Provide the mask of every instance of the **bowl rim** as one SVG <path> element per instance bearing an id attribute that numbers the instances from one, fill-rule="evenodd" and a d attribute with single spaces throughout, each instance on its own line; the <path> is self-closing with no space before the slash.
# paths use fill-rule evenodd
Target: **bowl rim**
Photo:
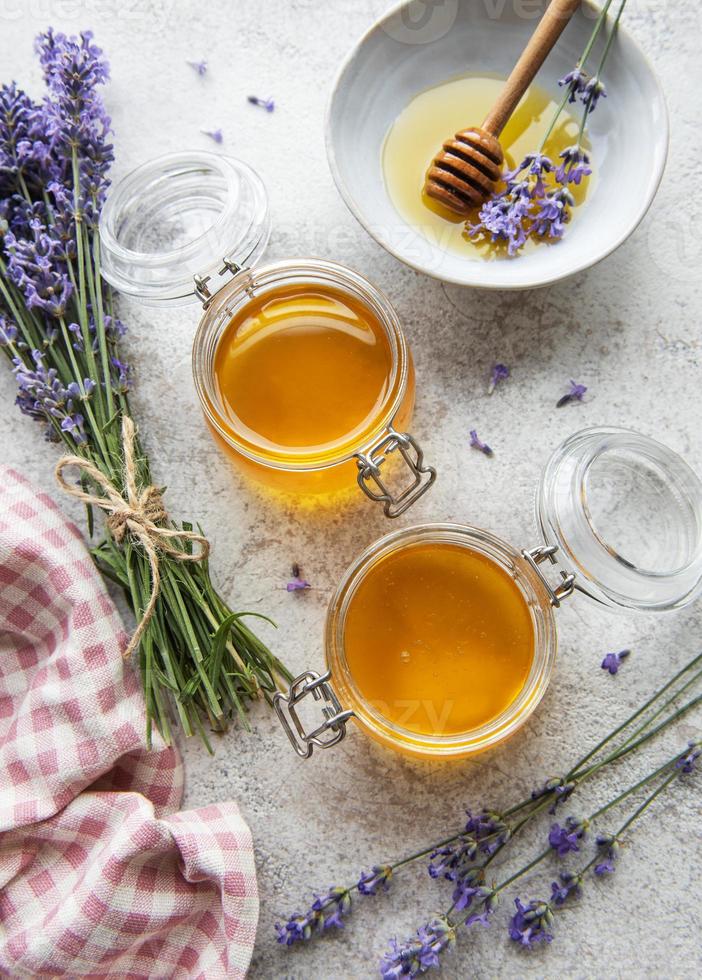
<path id="1" fill-rule="evenodd" d="M 613 253 L 634 233 L 646 215 L 657 193 L 666 168 L 670 142 L 670 124 L 668 106 L 661 80 L 651 60 L 626 27 L 619 23 L 616 34 L 633 47 L 648 69 L 658 92 L 663 111 L 661 122 L 662 140 L 656 145 L 662 148 L 657 169 L 653 171 L 646 194 L 642 199 L 639 209 L 631 226 L 613 242 L 609 243 L 596 254 L 575 264 L 571 269 L 538 279 L 532 283 L 512 282 L 506 281 L 498 283 L 473 280 L 436 272 L 402 255 L 381 233 L 369 227 L 354 199 L 346 186 L 339 167 L 332 132 L 333 107 L 340 83 L 349 66 L 369 37 L 412 0 L 399 0 L 369 26 L 353 45 L 342 61 L 336 73 L 325 110 L 324 133 L 328 166 L 337 189 L 347 208 L 367 233 L 390 254 L 404 265 L 435 280 L 459 286 L 489 290 L 525 290 L 549 286 L 593 267 Z M 595 11 L 599 9 L 591 0 L 583 0 L 583 5 Z"/>

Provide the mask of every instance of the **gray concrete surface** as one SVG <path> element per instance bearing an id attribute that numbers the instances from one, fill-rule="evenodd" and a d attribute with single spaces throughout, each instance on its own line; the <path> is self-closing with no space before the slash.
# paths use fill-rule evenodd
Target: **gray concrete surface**
<path id="1" fill-rule="evenodd" d="M 346 212 L 326 168 L 322 125 L 325 102 L 338 64 L 353 41 L 386 6 L 384 0 L 278 0 L 195 3 L 68 0 L 0 0 L 0 63 L 4 80 L 13 77 L 39 91 L 39 74 L 31 54 L 33 34 L 50 23 L 61 30 L 92 27 L 113 64 L 107 99 L 114 122 L 118 174 L 159 152 L 210 145 L 199 129 L 222 126 L 226 150 L 249 160 L 267 180 L 275 222 L 270 258 L 316 253 L 350 264 L 379 282 L 398 308 L 414 351 L 419 382 L 415 430 L 441 474 L 436 487 L 402 522 L 453 520 L 481 524 L 521 546 L 535 542 L 532 503 L 541 465 L 568 432 L 593 423 L 629 425 L 660 437 L 702 471 L 700 430 L 702 205 L 699 190 L 700 128 L 699 11 L 662 0 L 632 0 L 625 16 L 632 32 L 654 61 L 668 96 L 672 125 L 671 163 L 651 213 L 631 239 L 600 266 L 552 288 L 513 295 L 464 291 L 415 275 L 377 247 Z M 397 857 L 459 825 L 464 806 L 507 805 L 568 762 L 700 648 L 701 606 L 667 616 L 614 616 L 578 600 L 559 613 L 561 649 L 551 688 L 531 723 L 512 742 L 472 762 L 455 765 L 419 764 L 391 755 L 355 731 L 339 749 L 300 764 L 264 706 L 252 713 L 253 733 L 233 732 L 222 739 L 212 760 L 196 742 L 185 746 L 188 806 L 235 798 L 250 822 L 256 839 L 262 907 L 252 976 L 311 978 L 371 977 L 390 936 L 402 937 L 450 901 L 445 885 L 431 881 L 420 868 L 399 876 L 391 893 L 360 906 L 344 933 L 302 949 L 282 950 L 273 940 L 273 922 L 307 901 L 313 889 L 354 880 L 362 866 Z M 263 611 L 279 622 L 278 634 L 265 634 L 293 670 L 322 666 L 322 628 L 328 596 L 352 557 L 387 529 L 382 516 L 360 500 L 332 513 L 269 506 L 234 473 L 207 436 L 190 375 L 190 344 L 198 314 L 192 309 L 155 313 L 124 301 L 121 311 L 130 328 L 127 350 L 136 372 L 135 407 L 157 478 L 166 485 L 173 514 L 199 519 L 212 536 L 214 578 L 235 607 Z M 649 814 L 627 848 L 613 879 L 590 884 L 579 906 L 561 916 L 553 945 L 525 955 L 506 939 L 503 909 L 497 926 L 465 936 L 443 970 L 446 977 L 694 978 L 702 974 L 700 861 L 702 849 L 698 784 L 676 790 Z M 55 456 L 35 426 L 13 409 L 13 377 L 2 369 L 0 431 L 3 458 L 49 489 Z M 589 385 L 586 402 L 557 411 L 553 406 L 571 376 Z M 511 364 L 514 378 L 490 399 L 485 392 L 487 373 L 497 358 Z M 603 653 L 628 645 L 635 653 L 616 679 L 598 669 Z M 603 779 L 587 796 L 599 800 L 642 768 L 636 762 Z M 294 559 L 314 586 L 310 593 L 290 595 L 283 588 Z M 468 430 L 475 426 L 496 449 L 493 461 L 467 449 Z M 550 867 L 518 889 L 522 897 L 544 896 L 554 869 Z M 251 92 L 276 97 L 279 107 L 273 116 L 245 104 Z M 211 71 L 200 80 L 184 62 L 206 56 Z M 700 715 L 680 727 L 681 739 L 700 731 Z M 650 758 L 665 758 L 671 740 L 655 745 Z"/>

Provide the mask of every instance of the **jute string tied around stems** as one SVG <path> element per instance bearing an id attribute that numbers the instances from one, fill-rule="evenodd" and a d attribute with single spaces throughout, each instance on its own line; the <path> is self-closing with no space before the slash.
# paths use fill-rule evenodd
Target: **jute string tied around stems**
<path id="1" fill-rule="evenodd" d="M 209 556 L 210 544 L 202 534 L 166 526 L 168 518 L 159 489 L 152 485 L 139 489 L 136 482 L 135 449 L 135 427 L 131 418 L 125 415 L 122 420 L 123 473 L 125 490 L 124 495 L 92 461 L 77 455 L 66 455 L 57 462 L 55 473 L 58 484 L 67 493 L 86 504 L 101 508 L 107 515 L 107 525 L 116 543 L 121 544 L 128 533 L 141 544 L 149 560 L 151 572 L 151 595 L 140 620 L 124 652 L 125 659 L 130 657 L 136 649 L 154 613 L 160 589 L 161 578 L 159 551 L 178 561 L 203 561 Z M 87 492 L 79 485 L 68 483 L 63 476 L 64 469 L 74 466 L 103 490 L 102 496 Z M 183 550 L 182 543 L 187 541 L 199 546 L 199 551 L 190 552 Z M 180 546 L 170 543 L 177 540 Z"/>

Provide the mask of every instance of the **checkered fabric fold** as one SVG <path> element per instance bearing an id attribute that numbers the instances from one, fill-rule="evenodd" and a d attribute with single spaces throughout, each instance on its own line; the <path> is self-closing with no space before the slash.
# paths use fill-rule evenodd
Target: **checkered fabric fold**
<path id="1" fill-rule="evenodd" d="M 146 750 L 144 703 L 138 676 L 120 657 L 126 640 L 120 620 L 75 526 L 67 522 L 51 500 L 14 471 L 0 468 L 0 974 L 12 977 L 55 976 L 141 978 L 236 978 L 245 976 L 253 948 L 258 914 L 258 897 L 251 834 L 234 803 L 219 804 L 188 812 L 176 812 L 182 795 L 182 766 L 178 755 L 155 736 L 153 750 Z"/>

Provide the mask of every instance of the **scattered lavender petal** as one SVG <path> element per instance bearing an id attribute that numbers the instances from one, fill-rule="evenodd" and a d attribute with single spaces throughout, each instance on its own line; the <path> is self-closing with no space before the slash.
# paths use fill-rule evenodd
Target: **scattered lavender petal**
<path id="1" fill-rule="evenodd" d="M 488 387 L 488 393 L 490 396 L 500 382 L 510 377 L 510 369 L 505 365 L 501 363 L 496 363 L 492 369 L 490 380 Z"/>
<path id="2" fill-rule="evenodd" d="M 470 447 L 476 449 L 491 458 L 494 454 L 492 448 L 478 437 L 476 430 L 470 430 Z"/>
<path id="3" fill-rule="evenodd" d="M 222 130 L 218 128 L 214 130 L 201 130 L 201 132 L 211 138 L 215 143 L 220 144 L 223 142 L 223 135 Z"/>
<path id="4" fill-rule="evenodd" d="M 267 112 L 272 113 L 275 108 L 275 103 L 272 98 L 264 99 L 251 95 L 247 97 L 247 101 L 251 104 L 264 108 Z"/>
<path id="5" fill-rule="evenodd" d="M 616 675 L 622 662 L 630 655 L 631 651 L 627 649 L 616 653 L 608 653 L 604 658 L 601 664 L 601 668 L 608 671 L 612 675 Z"/>
<path id="6" fill-rule="evenodd" d="M 204 60 L 198 61 L 188 60 L 186 63 L 196 71 L 198 75 L 202 76 L 206 75 L 208 69 L 208 65 L 207 61 L 203 59 Z"/>
<path id="7" fill-rule="evenodd" d="M 573 401 L 582 401 L 584 395 L 588 390 L 586 386 L 578 383 L 571 379 L 570 383 L 571 387 L 569 392 L 561 397 L 556 404 L 556 407 L 560 408 Z"/>

